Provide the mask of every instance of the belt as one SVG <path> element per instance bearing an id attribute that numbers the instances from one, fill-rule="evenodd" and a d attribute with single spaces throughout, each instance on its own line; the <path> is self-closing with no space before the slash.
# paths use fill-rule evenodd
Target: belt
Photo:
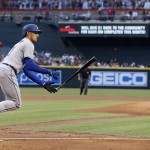
<path id="1" fill-rule="evenodd" d="M 16 75 L 17 73 L 16 69 L 12 66 L 6 63 L 3 63 L 3 64 L 8 66 L 12 68 L 11 69 L 15 72 Z"/>

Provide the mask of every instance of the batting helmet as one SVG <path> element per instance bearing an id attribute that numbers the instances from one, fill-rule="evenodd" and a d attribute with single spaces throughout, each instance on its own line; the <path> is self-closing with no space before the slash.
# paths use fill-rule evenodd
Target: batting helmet
<path id="1" fill-rule="evenodd" d="M 22 29 L 22 36 L 24 37 L 25 36 L 27 32 L 32 32 L 41 33 L 43 31 L 39 30 L 39 29 L 37 25 L 35 24 L 29 24 L 25 25 Z"/>

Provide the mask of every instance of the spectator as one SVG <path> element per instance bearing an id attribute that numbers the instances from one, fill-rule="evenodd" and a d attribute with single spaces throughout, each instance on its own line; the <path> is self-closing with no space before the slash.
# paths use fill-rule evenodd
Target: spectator
<path id="1" fill-rule="evenodd" d="M 3 42 L 0 41 L 0 48 L 4 47 L 3 46 Z"/>
<path id="2" fill-rule="evenodd" d="M 62 61 L 61 59 L 60 66 L 65 66 L 66 65 L 63 59 Z"/>
<path id="3" fill-rule="evenodd" d="M 88 1 L 86 0 L 84 0 L 82 7 L 82 9 L 89 9 L 88 5 Z"/>
<path id="4" fill-rule="evenodd" d="M 133 11 L 132 15 L 132 19 L 135 20 L 138 18 L 138 14 L 137 11 Z"/>
<path id="5" fill-rule="evenodd" d="M 147 13 L 144 9 L 142 15 L 142 20 L 145 21 L 149 18 L 147 18 Z"/>
<path id="6" fill-rule="evenodd" d="M 35 16 L 35 22 L 42 22 L 43 20 L 43 14 L 40 12 L 38 12 Z"/>
<path id="7" fill-rule="evenodd" d="M 107 12 L 108 16 L 108 20 L 109 20 L 113 21 L 114 19 L 115 12 L 114 9 L 109 9 Z"/>
<path id="8" fill-rule="evenodd" d="M 42 1 L 44 0 L 38 0 L 38 8 L 41 9 L 42 9 Z"/>

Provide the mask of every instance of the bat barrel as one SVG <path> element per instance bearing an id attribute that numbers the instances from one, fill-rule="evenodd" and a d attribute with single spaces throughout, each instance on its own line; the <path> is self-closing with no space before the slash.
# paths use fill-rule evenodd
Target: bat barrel
<path id="1" fill-rule="evenodd" d="M 78 70 L 64 82 L 58 87 L 56 89 L 57 91 L 62 87 L 74 77 L 79 73 L 82 71 L 95 61 L 98 60 L 94 57 L 96 56 L 93 57 L 88 61 Z"/>

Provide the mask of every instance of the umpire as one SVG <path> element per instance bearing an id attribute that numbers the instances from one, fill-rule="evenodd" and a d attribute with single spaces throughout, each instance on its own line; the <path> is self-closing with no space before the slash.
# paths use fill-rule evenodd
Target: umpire
<path id="1" fill-rule="evenodd" d="M 80 94 L 81 96 L 84 91 L 84 95 L 87 95 L 88 91 L 88 84 L 90 79 L 91 73 L 91 71 L 87 68 L 86 67 L 83 71 L 78 74 L 78 79 L 80 82 Z"/>

